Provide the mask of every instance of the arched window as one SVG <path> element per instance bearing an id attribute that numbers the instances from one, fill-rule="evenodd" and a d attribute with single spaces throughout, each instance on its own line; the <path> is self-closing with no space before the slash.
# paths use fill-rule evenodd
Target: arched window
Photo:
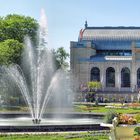
<path id="1" fill-rule="evenodd" d="M 137 73 L 137 85 L 140 89 L 140 68 L 138 68 Z"/>
<path id="2" fill-rule="evenodd" d="M 111 67 L 109 67 L 108 69 L 107 67 L 106 74 L 106 87 L 115 87 L 115 69 Z"/>
<path id="3" fill-rule="evenodd" d="M 129 68 L 126 67 L 122 69 L 121 72 L 121 87 L 130 87 L 130 72 Z"/>
<path id="4" fill-rule="evenodd" d="M 90 80 L 93 81 L 100 81 L 100 72 L 99 68 L 95 67 L 94 66 L 91 70 L 91 76 Z"/>

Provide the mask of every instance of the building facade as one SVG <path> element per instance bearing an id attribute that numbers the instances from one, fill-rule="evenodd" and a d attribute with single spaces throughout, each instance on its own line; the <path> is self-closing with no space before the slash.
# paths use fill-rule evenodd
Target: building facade
<path id="1" fill-rule="evenodd" d="M 121 27 L 123 26 L 115 27 L 89 27 L 85 22 L 85 28 L 80 30 L 79 35 L 78 41 L 70 41 L 70 60 L 71 70 L 73 74 L 73 78 L 75 82 L 74 87 L 77 91 L 81 85 L 90 81 L 100 81 L 102 85 L 101 93 L 104 94 L 108 93 L 121 94 L 125 93 L 129 94 L 137 94 L 140 87 L 140 27 Z"/>

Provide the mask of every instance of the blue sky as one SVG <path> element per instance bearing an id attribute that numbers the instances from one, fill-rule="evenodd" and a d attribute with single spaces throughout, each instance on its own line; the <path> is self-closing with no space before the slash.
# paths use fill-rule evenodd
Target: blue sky
<path id="1" fill-rule="evenodd" d="M 49 38 L 49 42 L 53 48 L 57 48 L 62 46 L 65 47 L 68 52 L 69 52 L 70 41 L 76 41 L 78 38 L 79 29 L 84 28 L 84 23 L 87 19 L 89 27 L 90 26 L 140 26 L 140 0 L 0 0 L 0 16 L 4 16 L 11 13 L 15 13 L 34 17 L 35 19 L 39 20 L 40 12 L 41 8 L 44 8 L 46 12 L 48 23 Z"/>

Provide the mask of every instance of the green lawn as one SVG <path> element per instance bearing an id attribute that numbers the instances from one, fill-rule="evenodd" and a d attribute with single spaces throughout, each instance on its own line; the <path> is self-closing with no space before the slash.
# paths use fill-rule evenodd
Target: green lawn
<path id="1" fill-rule="evenodd" d="M 99 105 L 101 106 L 96 106 L 92 104 L 75 104 L 74 107 L 74 111 L 77 112 L 85 112 L 100 113 L 105 113 L 109 111 L 110 110 L 114 110 L 118 113 L 122 113 L 135 114 L 140 113 L 140 108 L 129 108 L 131 107 L 125 108 L 104 108 L 106 107 Z M 19 108 L 19 110 L 16 108 L 10 109 L 12 108 L 8 109 L 10 108 L 0 108 L 0 112 L 13 112 L 11 111 L 16 112 L 28 112 L 28 108 L 26 107 L 21 107 L 23 108 Z M 47 109 L 48 113 L 49 112 L 53 111 L 51 109 Z M 69 110 L 67 109 L 66 109 L 64 110 Z"/>
<path id="2" fill-rule="evenodd" d="M 35 135 L 26 135 L 28 134 L 20 135 L 9 135 L 11 136 L 6 135 L 0 136 L 0 140 L 109 140 L 108 136 L 90 136 L 87 132 L 86 134 L 76 133 L 74 134 L 69 133 L 65 134 L 51 134 Z"/>
<path id="3" fill-rule="evenodd" d="M 114 110 L 118 113 L 122 113 L 135 114 L 140 113 L 140 108 L 115 108 L 117 109 L 113 108 L 105 108 L 104 106 L 100 106 L 90 105 L 90 107 L 88 107 L 89 105 L 80 104 L 76 104 L 75 106 L 74 104 L 74 110 L 77 112 L 85 112 L 100 113 L 105 113 L 109 111 L 110 110 Z M 13 110 L 7 109 L 3 108 L 5 109 L 0 109 L 0 112 L 13 112 L 11 111 L 16 112 L 18 111 L 23 112 L 21 111 L 25 112 L 29 112 L 26 110 L 29 110 L 25 107 L 19 110 L 15 109 Z M 49 112 L 51 112 L 51 109 L 48 109 Z"/>
<path id="4" fill-rule="evenodd" d="M 89 111 L 93 113 L 105 113 L 109 111 L 110 110 L 114 110 L 118 113 L 122 113 L 135 114 L 140 113 L 140 109 L 138 108 L 106 108 L 103 106 L 95 106 L 87 107 L 87 105 L 75 105 L 75 111 L 80 112 L 89 112 Z"/>

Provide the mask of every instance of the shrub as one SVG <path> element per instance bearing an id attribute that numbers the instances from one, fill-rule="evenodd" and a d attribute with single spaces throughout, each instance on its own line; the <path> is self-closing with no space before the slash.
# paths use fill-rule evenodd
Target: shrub
<path id="1" fill-rule="evenodd" d="M 139 114 L 137 114 L 133 117 L 138 121 L 136 122 L 140 123 L 140 112 Z"/>
<path id="2" fill-rule="evenodd" d="M 140 136 L 140 127 L 136 127 L 134 130 L 134 136 Z"/>
<path id="3" fill-rule="evenodd" d="M 118 116 L 118 114 L 113 110 L 109 110 L 105 116 L 105 119 L 104 117 L 105 122 L 111 124 L 113 119 L 115 119 L 113 118 Z"/>

